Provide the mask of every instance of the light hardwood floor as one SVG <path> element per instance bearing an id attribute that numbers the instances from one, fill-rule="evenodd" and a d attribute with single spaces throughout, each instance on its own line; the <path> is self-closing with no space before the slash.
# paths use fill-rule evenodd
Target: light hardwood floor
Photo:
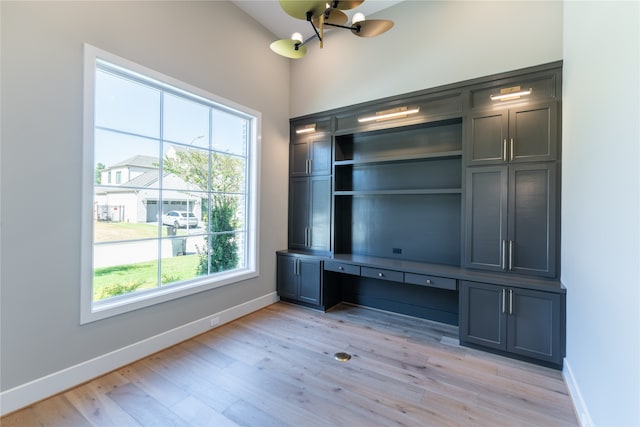
<path id="1" fill-rule="evenodd" d="M 278 303 L 75 388 L 2 418 L 1 427 L 27 426 L 310 426 L 578 426 L 561 372 L 457 346 L 457 327 L 341 304 L 326 314 L 284 303 Z M 337 351 L 352 354 L 351 361 L 340 362 L 333 357 Z"/>

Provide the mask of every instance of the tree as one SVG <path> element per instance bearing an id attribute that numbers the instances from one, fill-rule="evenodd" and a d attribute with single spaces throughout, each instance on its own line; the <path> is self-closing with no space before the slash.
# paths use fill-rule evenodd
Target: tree
<path id="1" fill-rule="evenodd" d="M 230 270 L 238 266 L 238 244 L 235 231 L 239 226 L 240 222 L 238 217 L 239 203 L 238 199 L 234 194 L 241 192 L 243 183 L 242 160 L 234 156 L 217 153 L 209 153 L 205 151 L 192 149 L 176 151 L 166 155 L 163 160 L 163 169 L 182 178 L 185 182 L 195 185 L 203 190 L 210 189 L 211 198 L 203 201 L 204 221 L 210 234 L 206 239 L 208 247 L 198 251 L 200 259 L 197 274 L 205 274 Z M 209 168 L 209 158 L 211 163 Z"/>
<path id="2" fill-rule="evenodd" d="M 95 183 L 97 184 L 101 184 L 101 175 L 102 171 L 107 167 L 104 164 L 99 162 L 99 163 L 96 164 L 95 175 Z"/>

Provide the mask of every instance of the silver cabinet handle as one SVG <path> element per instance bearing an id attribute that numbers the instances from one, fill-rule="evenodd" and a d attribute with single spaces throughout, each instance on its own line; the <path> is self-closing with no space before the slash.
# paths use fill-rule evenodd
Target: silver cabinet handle
<path id="1" fill-rule="evenodd" d="M 378 275 L 380 277 L 384 277 L 384 274 L 381 272 L 379 272 Z"/>
<path id="2" fill-rule="evenodd" d="M 502 313 L 505 313 L 506 311 L 506 289 L 503 288 L 501 291 L 502 295 Z"/>
<path id="3" fill-rule="evenodd" d="M 504 270 L 506 270 L 506 254 L 507 256 L 506 249 L 506 240 L 503 240 L 502 243 L 502 259 L 501 268 Z"/>
<path id="4" fill-rule="evenodd" d="M 432 280 L 428 279 L 426 280 L 426 284 L 428 284 L 428 285 L 432 284 Z"/>
<path id="5" fill-rule="evenodd" d="M 513 268 L 513 241 L 511 240 L 509 240 L 509 266 L 508 268 L 510 272 Z"/>
<path id="6" fill-rule="evenodd" d="M 506 137 L 503 141 L 503 161 L 507 162 L 507 140 Z"/>
<path id="7" fill-rule="evenodd" d="M 509 289 L 509 313 L 510 315 L 513 314 L 513 290 L 511 289 Z"/>
<path id="8" fill-rule="evenodd" d="M 512 137 L 510 140 L 510 161 L 513 161 L 514 159 L 514 140 Z"/>
<path id="9" fill-rule="evenodd" d="M 343 266 L 339 266 L 338 269 L 342 271 L 343 269 L 344 271 L 344 267 Z"/>
<path id="10" fill-rule="evenodd" d="M 307 162 L 308 160 L 308 175 L 311 175 L 312 173 L 312 159 L 308 159 Z"/>

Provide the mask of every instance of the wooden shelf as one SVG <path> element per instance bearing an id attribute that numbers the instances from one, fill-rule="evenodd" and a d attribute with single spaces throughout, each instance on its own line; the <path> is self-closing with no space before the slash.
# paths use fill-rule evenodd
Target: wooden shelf
<path id="1" fill-rule="evenodd" d="M 387 157 L 352 160 L 336 160 L 334 163 L 335 166 L 345 166 L 363 164 L 371 164 L 410 161 L 429 160 L 435 160 L 462 157 L 462 150 L 456 150 L 454 151 L 421 154 L 417 154 L 398 156 L 391 156 Z"/>
<path id="2" fill-rule="evenodd" d="M 362 196 L 391 195 L 427 195 L 450 194 L 462 194 L 462 188 L 452 188 L 450 189 L 417 189 L 395 190 L 377 190 L 355 191 L 334 191 L 334 196 Z"/>

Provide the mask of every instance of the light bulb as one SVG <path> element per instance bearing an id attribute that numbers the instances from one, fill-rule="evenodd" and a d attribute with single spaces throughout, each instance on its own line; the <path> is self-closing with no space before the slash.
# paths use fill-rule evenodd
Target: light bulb
<path id="1" fill-rule="evenodd" d="M 354 25 L 357 23 L 365 20 L 365 16 L 363 13 L 359 12 L 358 12 L 354 14 L 352 18 L 352 25 Z"/>
<path id="2" fill-rule="evenodd" d="M 301 33 L 297 32 L 293 33 L 291 36 L 292 41 L 293 40 L 298 41 L 301 43 L 303 42 L 303 37 Z"/>

